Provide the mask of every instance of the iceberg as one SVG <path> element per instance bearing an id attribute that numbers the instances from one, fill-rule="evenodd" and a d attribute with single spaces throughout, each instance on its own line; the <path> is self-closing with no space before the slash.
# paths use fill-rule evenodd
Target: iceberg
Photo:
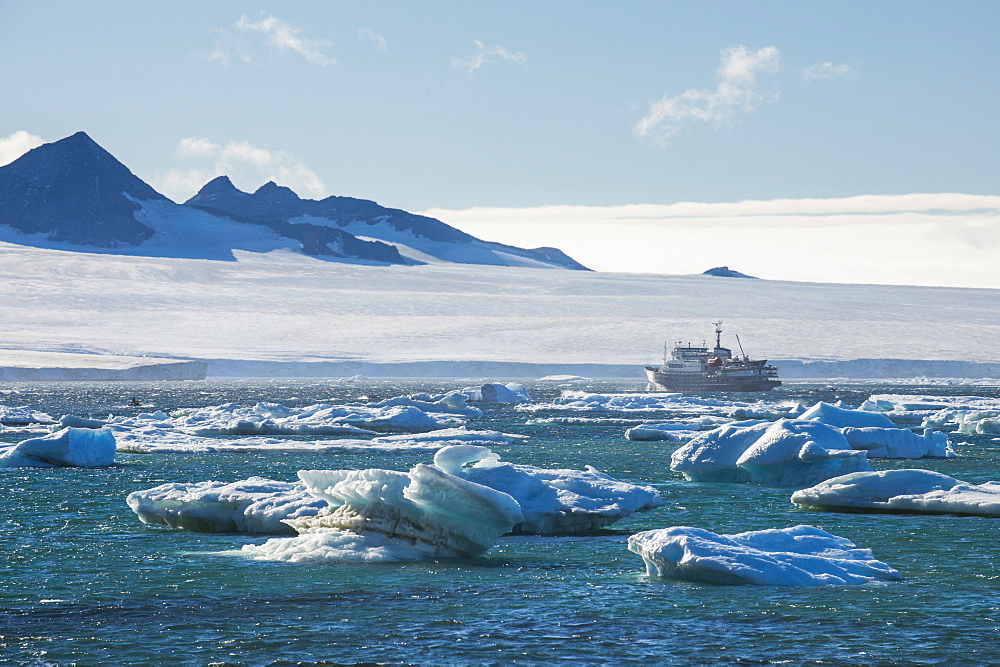
<path id="1" fill-rule="evenodd" d="M 659 493 L 654 487 L 634 485 L 614 479 L 587 465 L 586 470 L 546 469 L 504 462 L 488 448 L 474 445 L 454 445 L 439 449 L 434 458 L 434 466 L 447 473 L 500 491 L 513 497 L 520 506 L 525 518 L 513 528 L 514 532 L 546 535 L 580 533 L 605 527 L 635 512 L 659 507 L 664 503 Z"/>
<path id="2" fill-rule="evenodd" d="M 470 401 L 477 402 L 497 404 L 529 403 L 533 400 L 523 384 L 513 383 L 502 384 L 498 383 L 487 383 L 477 387 L 471 387 L 460 390 Z"/>
<path id="3" fill-rule="evenodd" d="M 631 441 L 662 441 L 676 443 L 686 442 L 692 438 L 697 427 L 693 427 L 689 424 L 673 423 L 662 423 L 658 424 L 643 424 L 632 427 L 625 431 L 625 438 Z"/>
<path id="4" fill-rule="evenodd" d="M 397 397 L 372 403 L 370 407 L 378 408 L 397 407 L 412 407 L 424 412 L 460 415 L 466 417 L 477 417 L 483 414 L 482 409 L 466 404 L 470 400 L 475 400 L 464 389 L 443 394 L 432 395 L 425 393 L 420 393 L 405 397 Z"/>
<path id="5" fill-rule="evenodd" d="M 922 436 L 904 428 L 856 427 L 845 427 L 840 429 L 850 445 L 853 449 L 866 451 L 868 458 L 950 458 L 955 456 L 946 434 L 930 428 L 924 429 Z"/>
<path id="6" fill-rule="evenodd" d="M 143 523 L 154 524 L 200 532 L 229 532 L 294 535 L 295 531 L 286 521 L 313 516 L 328 505 L 325 501 L 309 493 L 303 484 L 278 481 L 257 477 L 230 483 L 208 481 L 188 484 L 180 483 L 168 483 L 149 489 L 130 493 L 125 501 Z"/>
<path id="7" fill-rule="evenodd" d="M 781 586 L 815 586 L 864 584 L 875 581 L 891 581 L 903 579 L 898 572 L 883 562 L 876 560 L 870 550 L 857 548 L 848 540 L 811 526 L 802 525 L 788 528 L 753 531 L 728 535 L 717 534 L 703 529 L 681 526 L 641 532 L 628 537 L 628 549 L 642 556 L 648 575 L 704 583 L 729 585 L 746 584 Z"/>
<path id="8" fill-rule="evenodd" d="M 211 453 L 284 452 L 288 453 L 309 452 L 366 451 L 400 452 L 409 451 L 434 451 L 448 444 L 469 443 L 493 446 L 518 444 L 528 437 L 491 431 L 467 430 L 463 428 L 443 429 L 423 433 L 380 436 L 369 439 L 297 440 L 253 436 L 240 438 L 217 438 L 193 435 L 151 425 L 124 430 L 116 430 L 117 451 L 142 454 L 161 453 L 185 453 L 192 454 Z"/>
<path id="9" fill-rule="evenodd" d="M 860 410 L 847 409 L 822 402 L 818 402 L 798 417 L 799 419 L 815 421 L 832 426 L 841 427 L 863 427 L 896 428 L 895 424 L 888 417 L 883 414 Z"/>
<path id="10" fill-rule="evenodd" d="M 990 482 L 979 485 L 971 484 L 934 471 L 915 469 L 897 469 L 893 470 L 854 473 L 826 480 L 812 487 L 796 491 L 790 499 L 795 504 L 832 510 L 973 515 L 1000 516 L 1000 483 Z"/>
<path id="11" fill-rule="evenodd" d="M 0 424 L 4 425 L 19 426 L 23 426 L 31 424 L 48 424 L 54 421 L 52 417 L 45 413 L 37 411 L 27 406 L 14 406 L 0 405 Z"/>
<path id="12" fill-rule="evenodd" d="M 0 467 L 96 467 L 113 465 L 116 448 L 115 437 L 110 429 L 92 429 L 67 427 L 55 433 L 41 437 L 25 440 L 0 452 Z"/>
<path id="13" fill-rule="evenodd" d="M 339 405 L 318 404 L 300 408 L 293 408 L 273 403 L 260 403 L 252 407 L 242 406 L 233 403 L 175 412 L 168 418 L 173 428 L 196 435 L 345 435 L 378 432 L 422 432 L 465 425 L 466 421 L 463 415 L 426 412 L 408 399 L 402 399 L 401 404 Z M 464 396 L 459 395 L 464 405 Z"/>
<path id="14" fill-rule="evenodd" d="M 506 494 L 449 474 L 430 465 L 418 464 L 407 473 L 376 469 L 358 470 L 302 470 L 297 474 L 309 493 L 325 501 L 329 505 L 316 515 L 287 521 L 300 535 L 292 538 L 273 538 L 260 545 L 245 545 L 241 553 L 254 559 L 305 562 L 333 560 L 419 560 L 442 557 L 470 557 L 480 555 L 492 546 L 499 536 L 509 531 L 524 518 L 517 501 Z"/>
<path id="15" fill-rule="evenodd" d="M 671 469 L 694 481 L 748 482 L 776 486 L 809 486 L 821 480 L 851 472 L 871 469 L 864 451 L 854 451 L 838 429 L 818 422 L 798 420 L 780 420 L 773 423 L 734 423 L 699 435 L 674 452 L 671 458 Z"/>

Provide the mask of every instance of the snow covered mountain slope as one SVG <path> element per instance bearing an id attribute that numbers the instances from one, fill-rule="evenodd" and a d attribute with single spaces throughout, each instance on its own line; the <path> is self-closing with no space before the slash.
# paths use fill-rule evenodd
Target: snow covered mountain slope
<path id="1" fill-rule="evenodd" d="M 369 201 L 335 196 L 320 201 L 302 200 L 291 190 L 269 182 L 251 195 L 237 190 L 225 176 L 212 180 L 186 205 L 176 204 L 154 190 L 82 131 L 65 139 L 41 146 L 0 169 L 0 240 L 37 247 L 128 255 L 233 260 L 233 250 L 264 252 L 285 249 L 328 260 L 382 265 L 439 262 L 575 269 L 586 269 L 553 247 L 528 250 L 479 240 L 435 219 L 383 207 Z"/>
<path id="2" fill-rule="evenodd" d="M 279 221 L 289 224 L 305 224 L 317 227 L 345 231 L 357 237 L 383 241 L 398 247 L 401 253 L 416 263 L 446 262 L 508 266 L 556 267 L 583 270 L 587 269 L 555 248 L 526 249 L 480 240 L 436 219 L 381 206 L 374 202 L 354 198 L 333 196 L 320 200 L 302 199 L 290 189 L 268 182 L 252 194 L 238 190 L 226 176 L 220 176 L 207 183 L 186 205 L 244 220 L 269 224 Z"/>
<path id="3" fill-rule="evenodd" d="M 512 375 L 534 374 L 539 364 L 568 367 L 565 372 L 592 374 L 612 365 L 641 377 L 643 365 L 660 361 L 665 342 L 712 339 L 712 321 L 723 319 L 723 342 L 735 347 L 735 333 L 750 356 L 775 360 L 858 362 L 874 377 L 891 367 L 894 377 L 926 373 L 927 364 L 883 360 L 930 360 L 997 364 L 1000 335 L 1000 290 L 779 282 L 703 276 L 663 276 L 448 264 L 413 266 L 366 266 L 324 261 L 285 249 L 266 253 L 234 251 L 235 261 L 115 255 L 61 251 L 0 243 L 0 348 L 209 360 L 209 374 L 286 375 L 491 375 L 507 368 Z M 568 366 L 593 364 L 593 371 Z M 383 364 L 378 373 L 364 364 Z"/>

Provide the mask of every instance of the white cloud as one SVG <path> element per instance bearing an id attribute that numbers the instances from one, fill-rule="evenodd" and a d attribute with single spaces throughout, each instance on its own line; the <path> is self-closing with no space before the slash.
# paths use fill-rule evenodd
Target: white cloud
<path id="1" fill-rule="evenodd" d="M 854 74 L 853 70 L 849 65 L 843 64 L 837 64 L 829 61 L 822 63 L 818 63 L 803 69 L 802 74 L 803 79 L 808 80 L 850 76 Z"/>
<path id="2" fill-rule="evenodd" d="M 684 202 L 668 205 L 641 204 L 609 207 L 555 206 L 519 209 L 510 208 L 436 209 L 422 212 L 479 237 L 525 247 L 551 246 L 559 248 L 585 265 L 598 271 L 673 274 L 697 273 L 722 265 L 762 278 L 817 282 L 935 285 L 1000 288 L 1000 265 L 995 260 L 1000 244 L 1000 196 L 949 193 L 899 195 L 871 195 L 826 199 L 785 199 L 723 203 Z"/>
<path id="3" fill-rule="evenodd" d="M 451 62 L 454 68 L 465 71 L 470 75 L 485 64 L 497 63 L 506 61 L 522 65 L 527 64 L 527 56 L 520 52 L 511 52 L 500 46 L 487 46 L 479 41 L 474 41 L 477 52 L 468 58 L 453 58 Z"/>
<path id="4" fill-rule="evenodd" d="M 19 130 L 5 137 L 0 137 L 0 166 L 8 164 L 17 159 L 30 150 L 44 144 L 43 140 L 39 137 L 23 130 Z"/>
<path id="5" fill-rule="evenodd" d="M 326 195 L 326 187 L 317 174 L 304 165 L 301 161 L 282 151 L 273 151 L 255 146 L 246 141 L 232 142 L 222 145 L 205 138 L 181 138 L 175 150 L 175 157 L 187 163 L 186 167 L 177 167 L 155 175 L 150 181 L 154 188 L 176 201 L 184 201 L 192 196 L 208 181 L 220 175 L 228 175 L 237 187 L 246 191 L 252 191 L 268 180 L 289 187 L 303 197 L 319 198 Z"/>
<path id="6" fill-rule="evenodd" d="M 650 105 L 647 115 L 637 122 L 632 129 L 639 138 L 653 137 L 658 143 L 665 144 L 687 122 L 710 122 L 718 126 L 725 122 L 731 122 L 738 114 L 752 112 L 758 102 L 768 99 L 758 86 L 758 75 L 764 73 L 775 73 L 781 70 L 779 50 L 772 45 L 751 52 L 743 45 L 722 50 L 716 88 L 712 90 L 690 89 L 674 97 L 667 95 Z"/>
<path id="7" fill-rule="evenodd" d="M 253 22 L 244 15 L 235 23 L 236 33 L 226 29 L 218 31 L 221 35 L 214 50 L 207 55 L 208 60 L 228 67 L 234 57 L 246 63 L 253 63 L 254 60 L 247 37 L 257 35 L 264 37 L 266 45 L 280 54 L 288 52 L 297 54 L 311 64 L 319 66 L 337 65 L 338 61 L 324 52 L 333 45 L 329 40 L 308 38 L 302 35 L 300 29 L 271 15 L 262 16 L 259 21 Z"/>
<path id="8" fill-rule="evenodd" d="M 376 50 L 380 52 L 386 52 L 388 49 L 387 42 L 383 36 L 366 27 L 362 27 L 358 29 L 358 36 L 363 39 L 369 41 Z"/>

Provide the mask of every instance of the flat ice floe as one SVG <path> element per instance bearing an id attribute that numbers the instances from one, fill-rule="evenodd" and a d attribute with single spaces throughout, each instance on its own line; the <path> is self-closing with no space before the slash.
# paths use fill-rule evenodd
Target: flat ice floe
<path id="1" fill-rule="evenodd" d="M 691 414 L 711 414 L 722 415 L 735 407 L 748 404 L 735 403 L 719 399 L 674 393 L 592 393 L 575 390 L 563 390 L 559 399 L 552 403 L 538 403 L 517 407 L 523 411 L 626 412 L 670 411 Z"/>
<path id="2" fill-rule="evenodd" d="M 96 467 L 113 465 L 116 448 L 115 437 L 109 429 L 65 428 L 55 433 L 37 438 L 25 440 L 13 446 L 0 449 L 0 467 Z"/>
<path id="3" fill-rule="evenodd" d="M 641 532 L 629 537 L 628 549 L 642 556 L 648 575 L 712 584 L 750 584 L 780 586 L 815 586 L 861 584 L 877 581 L 890 581 L 903 579 L 898 572 L 883 562 L 876 560 L 870 550 L 857 548 L 848 540 L 811 526 L 800 525 L 791 528 L 766 530 L 723 535 L 696 528 L 680 526 Z"/>
<path id="4" fill-rule="evenodd" d="M 538 534 L 565 534 L 585 532 L 605 527 L 635 512 L 655 508 L 663 504 L 660 494 L 654 487 L 634 485 L 611 478 L 588 465 L 586 470 L 547 469 L 504 462 L 488 448 L 471 445 L 457 445 L 440 449 L 434 457 L 434 466 L 446 472 L 501 491 L 515 497 L 525 517 L 515 528 L 515 532 Z"/>
<path id="5" fill-rule="evenodd" d="M 937 472 L 915 469 L 898 469 L 894 470 L 862 472 L 850 474 L 826 480 L 812 487 L 796 491 L 791 499 L 794 504 L 834 510 L 919 513 L 941 513 L 1000 516 L 1000 483 L 990 482 L 979 485 L 971 484 Z"/>
<path id="6" fill-rule="evenodd" d="M 0 425 L 21 426 L 33 424 L 51 424 L 54 420 L 50 415 L 33 409 L 27 406 L 14 406 L 0 405 Z"/>
<path id="7" fill-rule="evenodd" d="M 254 559 L 305 562 L 336 560 L 378 560 L 399 561 L 446 557 L 467 557 L 479 555 L 489 549 L 500 535 L 510 531 L 523 517 L 517 502 L 508 495 L 448 474 L 432 466 L 419 464 L 406 473 L 378 469 L 360 470 L 299 470 L 299 477 L 310 494 L 325 501 L 328 506 L 313 516 L 288 521 L 300 535 L 292 538 L 273 538 L 260 545 L 244 545 L 242 553 Z"/>
<path id="8" fill-rule="evenodd" d="M 118 450 L 131 453 L 207 453 L 286 452 L 381 451 L 392 452 L 415 451 L 435 451 L 448 444 L 469 443 L 492 446 L 516 444 L 525 440 L 526 436 L 489 431 L 466 430 L 462 428 L 442 429 L 425 433 L 388 435 L 368 439 L 298 440 L 257 436 L 238 438 L 215 438 L 193 435 L 152 426 L 148 426 L 117 432 Z"/>
<path id="9" fill-rule="evenodd" d="M 186 484 L 182 483 L 168 483 L 146 490 L 133 492 L 127 496 L 127 503 L 143 523 L 160 525 L 200 532 L 232 532 L 270 534 L 295 534 L 295 530 L 284 521 L 314 515 L 328 505 L 325 501 L 309 493 L 303 484 L 252 477 L 248 479 L 230 483 L 209 481 Z"/>

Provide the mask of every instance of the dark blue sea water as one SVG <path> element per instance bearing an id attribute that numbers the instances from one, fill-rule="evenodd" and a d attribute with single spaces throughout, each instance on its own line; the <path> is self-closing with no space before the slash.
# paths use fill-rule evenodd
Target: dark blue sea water
<path id="1" fill-rule="evenodd" d="M 596 467 L 620 479 L 659 486 L 666 502 L 662 508 L 633 516 L 598 534 L 579 537 L 506 536 L 482 558 L 401 564 L 296 564 L 254 561 L 220 553 L 264 538 L 178 531 L 141 524 L 125 503 L 127 493 L 166 482 L 233 481 L 254 475 L 293 480 L 298 469 L 376 467 L 402 470 L 431 457 L 426 453 L 118 455 L 116 466 L 99 469 L 0 469 L 0 660 L 24 664 L 91 664 L 530 663 L 792 663 L 797 664 L 1000 663 L 1000 520 L 970 517 L 839 514 L 793 508 L 789 490 L 746 485 L 689 483 L 669 470 L 670 445 L 625 441 L 622 426 L 525 424 L 546 414 L 524 413 L 507 406 L 486 406 L 486 414 L 469 425 L 530 435 L 528 442 L 502 449 L 503 459 L 547 467 Z M 794 588 L 701 585 L 646 577 L 641 559 L 625 548 L 629 533 L 682 524 L 728 533 L 811 523 L 869 549 L 904 575 L 904 581 L 852 587 Z M 134 412 L 124 404 L 134 395 L 158 409 L 266 400 L 292 405 L 354 400 L 373 392 L 384 397 L 467 386 L 470 382 L 440 382 L 207 381 L 170 383 L 26 384 L 5 386 L 0 403 L 31 406 L 54 415 L 101 416 Z M 874 467 L 926 467 L 976 483 L 1000 478 L 1000 442 L 993 437 L 952 435 L 958 460 L 876 461 Z M 874 392 L 1000 396 L 996 387 L 851 386 L 786 385 L 767 398 L 859 402 Z M 586 389 L 641 391 L 639 384 L 596 383 Z M 552 399 L 559 389 L 528 384 L 535 399 Z"/>

